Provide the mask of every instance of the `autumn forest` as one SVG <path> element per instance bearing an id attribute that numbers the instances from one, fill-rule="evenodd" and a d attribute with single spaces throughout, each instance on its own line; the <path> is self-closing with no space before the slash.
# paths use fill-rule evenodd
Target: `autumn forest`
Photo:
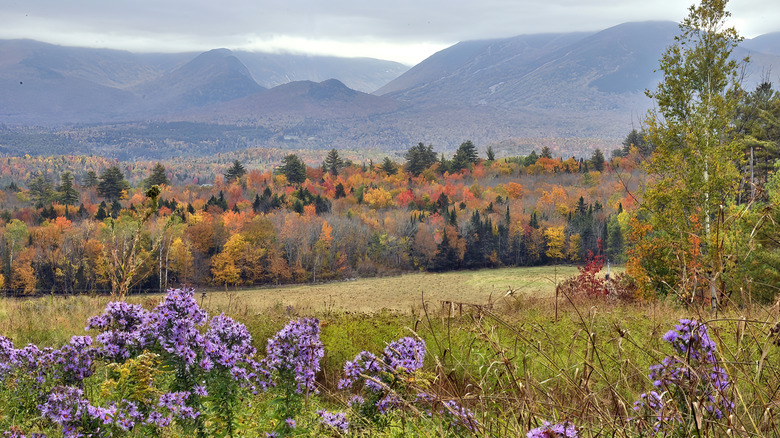
<path id="1" fill-rule="evenodd" d="M 465 142 L 449 159 L 421 143 L 408 149 L 403 163 L 386 159 L 356 164 L 332 149 L 318 166 L 307 165 L 295 154 L 288 154 L 272 169 L 247 168 L 239 159 L 205 170 L 176 164 L 138 163 L 131 165 L 101 158 L 71 156 L 10 158 L 0 161 L 1 175 L 27 184 L 7 183 L 1 195 L 3 288 L 10 294 L 54 293 L 69 294 L 117 291 L 157 291 L 182 284 L 205 286 L 240 286 L 327 281 L 421 270 L 433 271 L 580 262 L 595 255 L 604 255 L 613 263 L 623 263 L 625 242 L 630 229 L 627 212 L 635 205 L 634 195 L 642 180 L 643 151 L 632 143 L 642 136 L 634 132 L 608 162 L 600 150 L 587 159 L 553 157 L 548 148 L 524 156 L 496 158 L 492 148 L 480 153 L 471 142 Z M 198 174 L 217 173 L 213 184 L 196 184 Z M 160 193 L 147 192 L 156 185 Z M 184 179 L 196 182 L 172 183 Z"/>

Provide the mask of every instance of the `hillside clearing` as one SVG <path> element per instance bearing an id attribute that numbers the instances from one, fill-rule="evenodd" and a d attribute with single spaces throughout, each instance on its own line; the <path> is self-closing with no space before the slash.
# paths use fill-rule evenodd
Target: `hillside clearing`
<path id="1" fill-rule="evenodd" d="M 423 301 L 434 309 L 439 309 L 442 301 L 473 304 L 485 304 L 502 300 L 510 289 L 516 297 L 521 295 L 540 298 L 551 297 L 555 290 L 555 283 L 577 274 L 575 266 L 545 266 L 461 271 L 438 273 L 415 273 L 391 277 L 359 279 L 350 281 L 308 285 L 299 285 L 265 288 L 208 292 L 203 303 L 205 308 L 224 309 L 237 305 L 250 313 L 257 313 L 274 306 L 293 306 L 300 314 L 334 310 L 363 313 L 371 313 L 383 310 L 420 313 Z"/>

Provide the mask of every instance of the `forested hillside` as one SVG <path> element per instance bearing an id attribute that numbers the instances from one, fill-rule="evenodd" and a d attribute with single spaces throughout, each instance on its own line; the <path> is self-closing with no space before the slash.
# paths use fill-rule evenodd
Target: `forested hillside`
<path id="1" fill-rule="evenodd" d="M 298 155 L 289 154 L 271 170 L 248 168 L 237 159 L 221 167 L 212 184 L 203 185 L 183 174 L 180 165 L 142 164 L 133 166 L 95 157 L 54 157 L 42 159 L 7 159 L 0 162 L 0 175 L 26 181 L 26 185 L 6 184 L 0 196 L 1 231 L 4 289 L 13 294 L 44 292 L 68 294 L 111 290 L 121 284 L 132 290 L 159 290 L 180 284 L 232 286 L 321 281 L 422 270 L 437 271 L 491 267 L 580 262 L 595 254 L 607 255 L 614 263 L 622 260 L 625 236 L 629 229 L 627 211 L 636 204 L 631 194 L 640 184 L 642 153 L 638 148 L 625 146 L 626 156 L 606 161 L 601 151 L 586 159 L 553 157 L 548 149 L 530 155 L 496 159 L 491 148 L 486 156 L 466 141 L 449 160 L 422 143 L 409 149 L 403 159 L 354 164 L 332 149 L 318 167 L 307 166 Z M 159 194 L 146 189 L 159 184 Z"/>

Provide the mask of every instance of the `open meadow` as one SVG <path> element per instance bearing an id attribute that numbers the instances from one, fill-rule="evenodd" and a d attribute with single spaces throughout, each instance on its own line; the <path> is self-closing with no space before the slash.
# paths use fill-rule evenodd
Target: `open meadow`
<path id="1" fill-rule="evenodd" d="M 245 311 L 257 313 L 274 306 L 291 307 L 302 313 L 317 313 L 325 311 L 343 311 L 369 314 L 384 311 L 421 314 L 423 305 L 438 310 L 444 302 L 483 305 L 499 302 L 521 296 L 548 298 L 554 295 L 556 283 L 577 273 L 577 268 L 573 266 L 543 266 L 496 269 L 486 269 L 475 271 L 455 271 L 443 273 L 417 273 L 379 278 L 366 278 L 328 283 L 269 287 L 222 292 L 217 289 L 208 292 L 203 305 L 216 309 L 223 309 L 236 305 L 243 306 Z"/>
<path id="2" fill-rule="evenodd" d="M 196 324 L 191 335 L 209 337 L 217 318 L 206 324 L 205 314 L 215 316 L 223 312 L 245 326 L 260 365 L 272 367 L 268 378 L 283 379 L 271 358 L 280 353 L 270 346 L 286 341 L 284 350 L 296 351 L 293 333 L 308 327 L 322 351 L 310 390 L 319 392 L 304 396 L 280 381 L 255 395 L 235 386 L 241 395 L 227 412 L 215 404 L 226 384 L 217 367 L 207 371 L 184 367 L 176 373 L 177 355 L 158 348 L 170 334 L 156 334 L 157 340 L 126 362 L 95 355 L 92 372 L 81 384 L 94 406 L 120 406 L 123 402 L 96 388 L 122 384 L 117 369 L 132 374 L 153 354 L 162 366 L 152 385 L 159 396 L 183 375 L 206 383 L 206 394 L 187 405 L 202 412 L 204 422 L 193 422 L 166 411 L 173 423 L 153 431 L 167 437 L 189 432 L 196 435 L 259 436 L 276 431 L 280 436 L 521 436 L 550 422 L 576 431 L 576 436 L 646 436 L 657 428 L 679 436 L 725 436 L 737 430 L 739 436 L 764 436 L 780 434 L 780 418 L 775 417 L 775 392 L 780 385 L 780 355 L 775 326 L 780 317 L 777 306 L 730 308 L 717 314 L 697 304 L 686 307 L 671 299 L 626 303 L 608 297 L 560 296 L 556 306 L 553 283 L 577 272 L 575 268 L 548 267 L 418 274 L 326 284 L 236 291 L 216 291 L 128 297 L 156 322 L 163 314 L 174 323 Z M 19 351 L 29 342 L 48 347 L 73 346 L 72 335 L 91 335 L 114 326 L 107 320 L 127 320 L 129 306 L 121 319 L 106 297 L 7 299 L 0 301 L 0 329 Z M 0 391 L 0 427 L 57 435 L 58 419 L 26 414 L 15 404 L 23 388 L 33 413 L 49 395 L 37 400 L 31 388 L 56 392 L 61 387 L 33 383 L 12 372 L 3 376 L 10 384 Z M 379 371 L 361 367 L 368 356 L 387 363 L 402 352 L 414 352 L 404 367 Z M 375 403 L 391 400 L 393 408 L 382 412 L 350 403 L 355 394 Z M 347 430 L 329 426 L 317 409 L 339 414 L 352 425 Z M 141 426 L 115 431 L 113 436 L 141 436 L 150 431 Z M 85 333 L 88 318 L 104 312 L 105 325 L 89 322 L 93 329 Z M 363 370 L 346 387 L 342 379 L 350 380 L 349 363 Z M 441 301 L 467 303 L 461 308 L 441 310 Z M 381 383 L 371 389 L 360 384 L 369 378 Z M 680 339 L 687 339 L 692 350 L 680 350 Z M 294 428 L 282 425 L 286 418 L 293 419 Z M 196 356 L 208 357 L 208 348 Z"/>

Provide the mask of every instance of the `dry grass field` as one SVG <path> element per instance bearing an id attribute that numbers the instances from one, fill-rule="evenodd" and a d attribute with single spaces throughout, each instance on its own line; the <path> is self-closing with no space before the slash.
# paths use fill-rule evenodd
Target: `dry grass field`
<path id="1" fill-rule="evenodd" d="M 272 288 L 247 289 L 223 291 L 214 290 L 207 292 L 205 298 L 199 297 L 204 307 L 215 310 L 233 308 L 237 306 L 248 313 L 257 313 L 269 308 L 280 306 L 284 307 L 291 306 L 301 313 L 311 313 L 332 310 L 362 313 L 372 313 L 384 310 L 420 313 L 424 301 L 430 309 L 439 310 L 442 301 L 473 304 L 483 304 L 502 301 L 511 289 L 516 297 L 522 296 L 543 298 L 553 296 L 555 289 L 555 283 L 577 274 L 576 266 L 545 266 L 434 273 L 415 273 L 392 277 L 359 279 L 350 281 L 310 285 L 295 285 Z"/>
<path id="2" fill-rule="evenodd" d="M 423 314 L 423 302 L 429 314 L 440 314 L 443 301 L 481 305 L 490 303 L 505 304 L 536 302 L 538 306 L 554 295 L 555 283 L 577 274 L 576 266 L 545 266 L 434 273 L 415 273 L 392 277 L 371 278 L 340 282 L 245 289 L 196 289 L 197 302 L 211 314 L 225 313 L 246 318 L 273 310 L 286 314 L 288 306 L 298 315 L 319 315 L 345 312 L 369 315 L 386 311 L 405 314 Z M 0 297 L 0 334 L 11 337 L 18 343 L 34 342 L 47 346 L 57 346 L 74 335 L 84 334 L 85 321 L 91 316 L 100 314 L 111 298 L 107 296 L 45 296 L 16 299 Z M 151 310 L 163 296 L 159 294 L 129 296 L 127 301 L 141 304 Z M 456 304 L 451 311 L 460 310 Z M 511 289 L 514 295 L 506 296 Z"/>

